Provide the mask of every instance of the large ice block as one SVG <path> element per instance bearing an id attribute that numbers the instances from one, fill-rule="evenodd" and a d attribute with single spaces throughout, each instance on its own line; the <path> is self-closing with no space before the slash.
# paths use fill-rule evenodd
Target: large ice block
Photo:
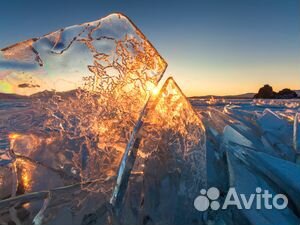
<path id="1" fill-rule="evenodd" d="M 53 32 L 41 37 L 28 40 L 3 49 L 0 51 L 0 79 L 1 77 L 0 89 L 1 97 L 19 98 L 23 95 L 29 96 L 46 90 L 51 91 L 64 92 L 74 90 L 86 84 L 92 89 L 102 92 L 110 92 L 116 88 L 119 92 L 121 87 L 130 92 L 134 85 L 145 89 L 148 81 L 156 83 L 160 78 L 167 65 L 147 39 L 135 25 L 125 16 L 121 14 L 112 14 L 99 20 L 69 27 Z M 12 94 L 19 95 L 14 97 Z"/>
<path id="2" fill-rule="evenodd" d="M 113 14 L 96 21 L 64 28 L 41 37 L 31 39 L 0 50 L 0 163 L 3 171 L 10 171 L 15 179 L 0 187 L 1 198 L 38 191 L 50 189 L 73 184 L 82 183 L 81 188 L 88 192 L 96 192 L 109 197 L 115 184 L 118 167 L 128 140 L 143 108 L 153 89 L 161 78 L 166 68 L 167 64 L 152 45 L 136 26 L 126 16 L 119 14 Z M 42 176 L 52 178 L 43 181 Z"/>
<path id="3" fill-rule="evenodd" d="M 124 174 L 122 182 L 126 183 L 120 186 L 119 193 L 115 193 L 115 206 L 120 218 L 122 224 L 140 224 L 144 221 L 156 224 L 192 224 L 192 220 L 201 222 L 202 218 L 200 213 L 196 211 L 192 204 L 195 198 L 199 193 L 200 189 L 206 187 L 206 144 L 205 130 L 203 124 L 182 92 L 173 79 L 169 78 L 165 83 L 158 94 L 151 99 L 146 108 L 144 116 L 141 119 L 141 125 L 135 136 L 135 144 L 130 145 L 131 148 L 129 153 L 135 160 L 129 157 L 128 164 L 133 167 L 129 177 Z M 129 171 L 127 165 L 125 167 L 125 173 Z M 137 151 L 135 154 L 130 151 Z"/>

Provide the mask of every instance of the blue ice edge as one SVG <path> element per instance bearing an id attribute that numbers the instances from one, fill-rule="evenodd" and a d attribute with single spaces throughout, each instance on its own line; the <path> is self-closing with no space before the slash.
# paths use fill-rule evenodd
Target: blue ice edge
<path id="1" fill-rule="evenodd" d="M 149 98 L 140 114 L 139 118 L 134 128 L 131 136 L 129 141 L 127 145 L 121 161 L 118 172 L 116 184 L 113 191 L 110 201 L 110 203 L 116 211 L 117 212 L 119 207 L 122 202 L 128 183 L 129 178 L 134 165 L 141 138 L 139 136 L 139 132 L 143 124 L 143 119 L 147 109 L 149 100 Z"/>

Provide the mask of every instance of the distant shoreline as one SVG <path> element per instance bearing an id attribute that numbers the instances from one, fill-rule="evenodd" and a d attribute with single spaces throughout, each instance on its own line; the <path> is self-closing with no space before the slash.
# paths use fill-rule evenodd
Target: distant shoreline
<path id="1" fill-rule="evenodd" d="M 25 96 L 21 95 L 13 94 L 0 93 L 0 100 L 20 100 L 24 99 L 41 98 L 46 98 L 53 95 L 55 92 L 50 91 L 47 91 L 43 92 L 37 93 L 31 96 Z M 246 94 L 234 95 L 226 95 L 222 96 L 216 95 L 193 96 L 189 96 L 188 98 L 191 99 L 195 98 L 206 99 L 212 99 L 210 98 L 219 99 L 254 99 L 254 95 L 257 93 L 244 93 Z M 74 95 L 74 89 L 73 91 L 65 92 L 59 92 L 55 94 L 66 96 Z M 295 91 L 298 95 L 298 97 L 293 99 L 299 99 L 300 97 L 300 90 L 295 90 Z M 272 99 L 277 99 L 275 98 L 269 98 Z"/>
<path id="2" fill-rule="evenodd" d="M 197 96 L 191 96 L 187 98 L 191 98 L 190 99 L 194 98 L 211 99 L 211 98 L 218 99 L 253 99 L 253 98 L 255 94 L 256 93 L 245 93 L 247 94 L 237 95 L 229 95 L 223 96 L 213 95 Z"/>
<path id="3" fill-rule="evenodd" d="M 254 96 L 258 93 L 244 93 L 246 94 L 232 95 L 226 95 L 222 96 L 216 95 L 211 95 L 197 96 L 193 96 L 187 97 L 191 99 L 194 98 L 211 99 L 211 98 L 220 99 L 254 99 Z M 297 93 L 298 97 L 292 99 L 299 99 L 300 97 L 300 90 L 293 90 Z M 277 99 L 275 98 L 268 98 L 271 99 Z"/>

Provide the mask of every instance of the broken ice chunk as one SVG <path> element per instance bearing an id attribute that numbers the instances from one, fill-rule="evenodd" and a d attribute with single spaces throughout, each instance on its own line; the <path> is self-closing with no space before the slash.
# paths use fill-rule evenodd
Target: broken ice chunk
<path id="1" fill-rule="evenodd" d="M 51 225 L 61 224 L 72 225 L 80 225 L 92 223 L 92 219 L 97 220 L 97 224 L 108 224 L 108 216 L 110 209 L 104 193 L 96 193 L 87 191 L 82 189 L 82 186 L 89 185 L 86 183 L 84 184 L 77 184 L 53 189 L 49 191 L 34 192 L 26 194 L 0 201 L 0 221 L 4 224 L 9 224 L 13 222 L 18 224 Z"/>
<path id="2" fill-rule="evenodd" d="M 112 14 L 97 21 L 69 27 L 53 32 L 41 37 L 15 44 L 0 51 L 0 140 L 5 140 L 5 145 L 0 141 L 0 148 L 1 156 L 7 157 L 7 150 L 15 153 L 17 159 L 14 163 L 19 178 L 17 182 L 7 181 L 12 190 L 25 196 L 32 191 L 41 191 L 71 184 L 76 184 L 89 193 L 94 192 L 101 193 L 102 199 L 108 200 L 102 196 L 111 196 L 111 191 L 114 186 L 119 164 L 134 126 L 152 90 L 161 78 L 166 68 L 167 64 L 152 45 L 136 26 L 125 16 L 121 14 Z M 4 189 L 0 189 L 1 197 L 7 197 L 6 185 Z M 69 201 L 64 208 L 67 212 L 72 207 Z M 40 179 L 48 176 L 49 180 Z M 55 212 L 51 212 L 55 220 Z M 8 138 L 10 134 L 16 137 Z M 89 215 L 89 209 L 84 212 Z"/>
<path id="3" fill-rule="evenodd" d="M 96 21 L 73 26 L 53 32 L 41 37 L 28 40 L 0 50 L 0 93 L 23 95 L 31 95 L 45 90 L 61 92 L 70 91 L 82 86 L 87 81 L 82 78 L 90 79 L 96 89 L 102 89 L 104 85 L 119 86 L 125 78 L 128 83 L 130 78 L 134 77 L 140 81 L 149 80 L 155 83 L 162 75 L 166 66 L 165 62 L 145 37 L 127 17 L 121 14 L 113 14 Z"/>
<path id="4" fill-rule="evenodd" d="M 261 127 L 262 131 L 273 131 L 275 130 L 281 133 L 283 133 L 287 127 L 286 121 L 285 121 L 282 119 L 277 115 L 275 113 L 268 109 L 265 109 L 262 116 L 258 120 L 258 122 Z"/>
<path id="5" fill-rule="evenodd" d="M 236 154 L 237 152 L 232 149 L 227 151 L 227 156 L 230 178 L 230 186 L 235 188 L 238 195 L 243 194 L 245 195 L 246 199 L 250 199 L 251 194 L 256 193 L 256 188 L 260 188 L 263 190 L 267 190 L 271 195 L 278 194 L 277 189 L 270 186 L 266 179 L 255 172 L 256 171 L 255 166 L 249 166 L 239 159 Z M 261 206 L 259 210 L 256 207 L 257 204 L 252 204 L 251 208 L 246 210 L 244 206 L 242 209 L 237 209 L 236 207 L 232 210 L 234 215 L 233 224 L 242 224 L 244 223 L 254 225 L 258 224 L 263 225 L 283 224 L 286 225 L 295 225 L 299 224 L 299 219 L 290 208 L 286 208 L 281 210 L 274 208 L 271 210 Z"/>
<path id="6" fill-rule="evenodd" d="M 202 123 L 190 104 L 173 79 L 169 78 L 163 86 L 158 95 L 154 97 L 148 105 L 144 116 L 142 122 L 141 128 L 138 132 L 136 142 L 140 143 L 133 169 L 130 176 L 122 182 L 128 182 L 128 189 L 123 185 L 124 190 L 120 189 L 116 196 L 116 204 L 117 210 L 121 211 L 120 216 L 122 221 L 126 224 L 135 224 L 144 219 L 163 224 L 176 224 L 189 223 L 189 221 L 201 220 L 191 203 L 198 194 L 201 188 L 206 187 L 206 162 L 205 131 Z M 122 199 L 122 192 L 125 192 L 125 199 Z"/>
<path id="7" fill-rule="evenodd" d="M 49 191 L 48 195 L 45 199 L 44 203 L 39 212 L 35 217 L 33 221 L 35 225 L 54 225 L 58 224 L 75 225 L 91 224 L 97 221 L 97 224 L 109 224 L 108 219 L 110 209 L 106 198 L 105 193 L 98 193 L 86 191 L 81 187 L 88 184 L 75 184 L 73 185 L 67 186 L 60 188 L 54 189 Z"/>
<path id="8" fill-rule="evenodd" d="M 300 139 L 299 122 L 300 118 L 299 113 L 296 113 L 294 118 L 293 135 L 293 146 L 295 151 L 299 154 L 300 154 Z"/>
<path id="9" fill-rule="evenodd" d="M 32 224 L 34 217 L 39 211 L 43 204 L 43 197 L 45 197 L 45 192 L 43 193 L 34 193 L 27 195 L 22 195 L 12 198 L 10 198 L 0 201 L 0 224 Z"/>
<path id="10" fill-rule="evenodd" d="M 13 180 L 11 179 L 12 175 L 12 168 L 9 166 L 1 166 L 0 171 L 0 199 L 3 199 L 11 196 L 12 192 L 12 185 Z"/>
<path id="11" fill-rule="evenodd" d="M 259 124 L 262 135 L 261 139 L 266 149 L 272 149 L 273 153 L 270 153 L 287 160 L 294 161 L 295 159 L 295 152 L 293 151 L 292 140 L 293 127 L 285 120 L 281 119 L 277 114 L 268 109 L 264 110 L 264 111 L 262 116 L 258 119 L 257 123 Z"/>
<path id="12" fill-rule="evenodd" d="M 69 27 L 53 32 L 41 37 L 15 44 L 0 51 L 0 96 L 1 100 L 0 107 L 0 127 L 6 134 L 18 134 L 11 149 L 20 156 L 26 156 L 34 162 L 41 164 L 69 176 L 79 177 L 82 182 L 98 179 L 105 181 L 110 179 L 113 184 L 117 171 L 118 165 L 135 123 L 138 119 L 140 113 L 150 94 L 151 89 L 156 86 L 166 68 L 166 63 L 147 39 L 127 17 L 121 14 L 112 14 L 99 20 Z M 108 186 L 98 187 L 94 190 L 109 192 Z"/>
<path id="13" fill-rule="evenodd" d="M 248 165 L 256 171 L 258 176 L 265 176 L 272 181 L 272 185 L 285 192 L 289 196 L 289 201 L 294 203 L 297 209 L 298 213 L 300 213 L 300 202 L 297 200 L 300 199 L 300 176 L 299 178 L 300 170 L 300 166 L 288 161 L 277 158 L 261 152 L 249 151 L 238 147 L 232 150 L 237 157 L 247 165 Z"/>
<path id="14" fill-rule="evenodd" d="M 223 134 L 223 143 L 227 145 L 230 143 L 234 143 L 252 148 L 254 147 L 251 141 L 249 140 L 245 137 L 230 126 L 227 125 L 224 129 Z"/>

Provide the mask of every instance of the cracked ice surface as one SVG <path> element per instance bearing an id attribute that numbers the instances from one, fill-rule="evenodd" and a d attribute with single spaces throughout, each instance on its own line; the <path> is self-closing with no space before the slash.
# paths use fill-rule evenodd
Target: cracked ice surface
<path id="1" fill-rule="evenodd" d="M 294 100 L 237 100 L 233 99 L 227 100 L 213 100 L 197 99 L 195 98 L 190 100 L 199 114 L 206 128 L 207 142 L 207 159 L 208 187 L 214 186 L 219 188 L 221 192 L 221 196 L 226 194 L 230 186 L 234 187 L 238 193 L 248 196 L 256 191 L 257 186 L 267 190 L 274 194 L 284 193 L 289 199 L 289 204 L 287 208 L 283 210 L 278 210 L 274 209 L 270 210 L 263 209 L 259 210 L 255 209 L 255 206 L 248 210 L 237 210 L 235 207 L 229 210 L 209 211 L 207 217 L 207 224 L 241 224 L 258 225 L 278 224 L 295 225 L 299 224 L 300 219 L 299 202 L 300 184 L 299 175 L 300 171 L 298 146 L 299 140 L 299 121 L 300 101 L 296 99 Z M 219 202 L 224 203 L 224 197 L 220 197 Z"/>
<path id="2" fill-rule="evenodd" d="M 133 23 L 122 14 L 112 14 L 97 21 L 69 27 L 2 49 L 0 53 L 0 159 L 1 166 L 0 177 L 0 199 L 17 196 L 18 204 L 11 208 L 7 201 L 1 202 L 0 223 L 31 224 L 33 217 L 36 224 L 50 224 L 65 220 L 73 224 L 79 224 L 83 221 L 90 221 L 84 215 L 91 211 L 96 211 L 110 197 L 115 181 L 119 163 L 134 126 L 152 90 L 160 79 L 167 65 L 157 51 Z M 72 195 L 64 194 L 69 190 L 75 191 Z M 21 219 L 14 214 L 22 214 Z M 67 212 L 61 214 L 54 211 Z M 52 189 L 49 193 L 43 191 Z"/>
<path id="3" fill-rule="evenodd" d="M 163 86 L 157 96 L 154 96 L 148 104 L 143 118 L 141 118 L 143 124 L 136 135 L 136 139 L 139 143 L 139 147 L 136 153 L 136 158 L 128 183 L 128 187 L 124 190 L 119 190 L 125 192 L 125 196 L 116 208 L 119 212 L 120 220 L 122 224 L 139 224 L 139 221 L 148 220 L 155 224 L 190 224 L 194 221 L 201 223 L 201 217 L 195 210 L 192 203 L 201 188 L 205 188 L 207 179 L 206 174 L 206 161 L 205 130 L 203 124 L 182 92 L 173 79 L 169 78 Z"/>

